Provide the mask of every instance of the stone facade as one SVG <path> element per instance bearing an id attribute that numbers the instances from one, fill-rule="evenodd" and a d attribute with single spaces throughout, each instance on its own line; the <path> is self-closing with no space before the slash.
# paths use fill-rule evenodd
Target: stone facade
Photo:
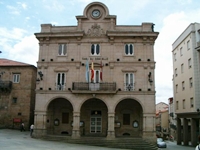
<path id="1" fill-rule="evenodd" d="M 36 72 L 37 70 L 35 66 L 23 63 L 5 59 L 0 59 L 0 126 L 3 127 L 11 128 L 15 128 L 19 129 L 20 123 L 24 121 L 25 127 L 28 131 L 29 130 L 30 124 L 34 122 L 34 112 L 35 100 L 36 76 Z"/>
<path id="2" fill-rule="evenodd" d="M 109 15 L 109 10 L 104 4 L 97 2 L 93 2 L 86 6 L 81 16 L 75 16 L 78 21 L 78 26 L 53 26 L 50 24 L 41 24 L 41 33 L 34 33 L 39 42 L 40 47 L 38 63 L 38 71 L 42 75 L 37 78 L 42 77 L 37 85 L 36 90 L 35 121 L 35 136 L 42 136 L 48 134 L 66 134 L 72 136 L 72 138 L 78 138 L 81 136 L 101 136 L 111 138 L 126 136 L 150 138 L 155 137 L 155 88 L 154 71 L 155 67 L 154 54 L 154 43 L 159 33 L 153 31 L 153 23 L 142 23 L 142 25 L 135 25 L 131 26 L 123 25 L 116 25 L 116 15 Z"/>

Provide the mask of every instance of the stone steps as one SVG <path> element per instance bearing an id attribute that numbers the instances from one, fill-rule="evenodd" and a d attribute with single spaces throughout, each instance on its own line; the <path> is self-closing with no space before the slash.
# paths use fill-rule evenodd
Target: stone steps
<path id="1" fill-rule="evenodd" d="M 150 143 L 141 138 L 118 138 L 110 140 L 105 139 L 107 138 L 97 137 L 82 137 L 79 139 L 72 139 L 71 137 L 61 136 L 54 136 L 48 135 L 44 137 L 41 139 L 52 141 L 58 141 L 75 144 L 79 144 L 95 146 L 105 147 L 114 148 L 128 149 L 133 150 L 156 150 L 158 149 L 156 144 Z"/>

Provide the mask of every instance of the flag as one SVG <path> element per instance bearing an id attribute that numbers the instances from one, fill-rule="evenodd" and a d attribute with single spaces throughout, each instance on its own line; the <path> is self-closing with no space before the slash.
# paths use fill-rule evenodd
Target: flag
<path id="1" fill-rule="evenodd" d="M 100 69 L 100 80 L 103 81 L 102 75 L 103 69 L 102 61 L 101 60 Z"/>
<path id="2" fill-rule="evenodd" d="M 89 82 L 89 63 L 87 59 L 86 64 L 86 73 L 85 71 L 86 82 Z"/>
<path id="3" fill-rule="evenodd" d="M 92 60 L 91 69 L 91 81 L 95 80 L 94 79 L 94 69 L 93 62 Z"/>

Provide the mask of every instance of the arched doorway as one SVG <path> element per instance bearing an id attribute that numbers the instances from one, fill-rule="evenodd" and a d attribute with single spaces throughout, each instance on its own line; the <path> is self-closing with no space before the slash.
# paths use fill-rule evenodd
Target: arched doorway
<path id="1" fill-rule="evenodd" d="M 73 112 L 73 108 L 70 102 L 67 100 L 63 98 L 57 98 L 53 100 L 49 103 L 49 104 L 47 108 L 47 120 L 46 124 L 47 134 L 65 135 L 70 135 L 72 134 L 72 130 Z"/>
<path id="2" fill-rule="evenodd" d="M 115 133 L 116 137 L 126 136 L 135 137 L 140 137 L 142 136 L 143 118 L 143 111 L 141 105 L 136 100 L 132 99 L 124 99 L 118 103 L 115 109 Z"/>
<path id="3" fill-rule="evenodd" d="M 96 98 L 92 98 L 83 103 L 83 104 L 81 108 L 81 115 L 80 120 L 83 124 L 84 125 L 80 127 L 80 132 L 82 136 L 105 136 L 107 135 L 108 121 L 108 110 L 106 105 L 103 101 Z"/>

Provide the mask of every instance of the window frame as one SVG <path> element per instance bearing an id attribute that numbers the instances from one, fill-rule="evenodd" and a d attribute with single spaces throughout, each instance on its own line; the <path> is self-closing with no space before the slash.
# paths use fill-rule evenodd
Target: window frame
<path id="1" fill-rule="evenodd" d="M 191 58 L 189 58 L 188 61 L 188 68 L 192 68 L 191 62 Z"/>
<path id="2" fill-rule="evenodd" d="M 131 72 L 127 72 L 125 73 L 124 74 L 124 91 L 134 91 L 135 87 L 135 74 Z"/>
<path id="3" fill-rule="evenodd" d="M 124 46 L 124 52 L 125 56 L 134 56 L 134 44 L 132 43 L 126 43 Z M 132 54 L 131 51 L 131 49 L 132 50 Z M 132 49 L 131 48 L 132 46 Z"/>
<path id="4" fill-rule="evenodd" d="M 20 74 L 18 73 L 14 73 L 13 76 L 13 83 L 20 83 Z"/>
<path id="5" fill-rule="evenodd" d="M 67 54 L 67 44 L 62 43 L 62 45 L 60 42 L 58 49 L 58 56 L 66 56 Z"/>
<path id="6" fill-rule="evenodd" d="M 99 49 L 101 49 L 100 44 L 97 43 L 93 44 L 95 43 L 91 44 L 90 51 L 90 55 L 93 56 L 100 56 L 100 54 L 101 50 Z"/>
<path id="7" fill-rule="evenodd" d="M 56 90 L 61 90 L 61 91 L 65 90 L 66 82 L 66 73 L 64 72 L 57 72 L 56 77 Z"/>

